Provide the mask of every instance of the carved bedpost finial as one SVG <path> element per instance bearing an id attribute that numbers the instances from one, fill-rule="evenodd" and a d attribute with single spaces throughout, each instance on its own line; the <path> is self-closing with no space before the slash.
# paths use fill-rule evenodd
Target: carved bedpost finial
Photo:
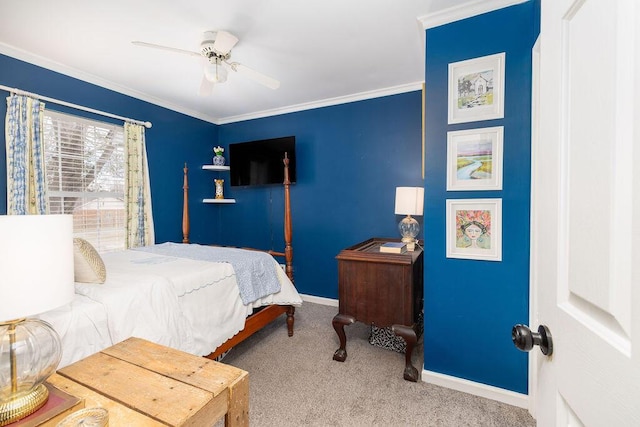
<path id="1" fill-rule="evenodd" d="M 283 161 L 284 165 L 284 180 L 283 184 L 287 185 L 290 184 L 289 173 L 289 161 L 288 154 L 287 152 L 283 153 L 285 154 Z"/>

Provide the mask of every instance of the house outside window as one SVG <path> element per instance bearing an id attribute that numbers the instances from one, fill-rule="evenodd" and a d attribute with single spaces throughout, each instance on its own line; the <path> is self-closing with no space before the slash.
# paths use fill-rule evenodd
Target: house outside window
<path id="1" fill-rule="evenodd" d="M 74 236 L 86 239 L 101 253 L 125 249 L 124 160 L 124 133 L 123 126 L 47 110 L 44 118 L 46 173 L 50 214 L 73 214 Z"/>

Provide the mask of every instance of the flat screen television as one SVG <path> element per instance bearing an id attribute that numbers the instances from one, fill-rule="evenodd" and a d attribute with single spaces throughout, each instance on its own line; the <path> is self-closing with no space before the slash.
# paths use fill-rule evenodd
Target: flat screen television
<path id="1" fill-rule="evenodd" d="M 247 186 L 277 184 L 282 184 L 284 180 L 284 167 L 283 160 L 286 152 L 289 159 L 289 179 L 291 183 L 296 183 L 296 165 L 295 136 L 284 137 L 229 144 L 230 186 Z"/>

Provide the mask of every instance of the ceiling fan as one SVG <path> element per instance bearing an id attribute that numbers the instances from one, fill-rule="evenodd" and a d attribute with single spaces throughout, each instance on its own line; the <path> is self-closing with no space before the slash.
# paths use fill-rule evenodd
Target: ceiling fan
<path id="1" fill-rule="evenodd" d="M 238 38 L 232 34 L 226 31 L 221 30 L 219 31 L 208 31 L 204 33 L 203 40 L 200 45 L 200 52 L 186 50 L 139 41 L 131 41 L 134 45 L 159 49 L 177 53 L 200 57 L 204 57 L 207 61 L 204 67 L 204 71 L 199 93 L 204 96 L 210 95 L 216 83 L 224 83 L 227 79 L 228 69 L 243 75 L 271 89 L 277 89 L 280 85 L 279 81 L 263 74 L 237 62 L 230 62 L 231 52 L 232 48 L 238 43 Z"/>

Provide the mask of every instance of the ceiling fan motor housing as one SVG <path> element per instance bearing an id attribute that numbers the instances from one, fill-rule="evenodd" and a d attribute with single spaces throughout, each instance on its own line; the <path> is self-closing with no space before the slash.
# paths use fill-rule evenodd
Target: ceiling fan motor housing
<path id="1" fill-rule="evenodd" d="M 203 41 L 200 46 L 201 50 L 201 54 L 206 58 L 212 63 L 215 63 L 217 59 L 221 61 L 227 60 L 230 56 L 230 52 L 224 55 L 217 52 L 213 49 L 214 43 L 213 41 Z"/>

